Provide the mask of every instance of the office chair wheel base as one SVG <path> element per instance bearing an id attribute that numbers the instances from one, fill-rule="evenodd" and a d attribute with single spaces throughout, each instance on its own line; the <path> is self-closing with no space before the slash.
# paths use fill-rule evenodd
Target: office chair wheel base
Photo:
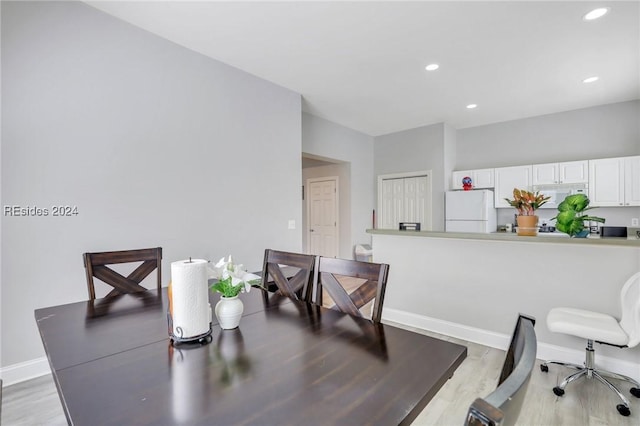
<path id="1" fill-rule="evenodd" d="M 540 365 L 540 370 L 545 373 L 549 371 L 548 366 L 543 364 Z"/>
<path id="2" fill-rule="evenodd" d="M 640 398 L 640 388 L 637 388 L 633 387 L 630 389 L 630 393 L 634 396 L 638 398 Z"/>
<path id="3" fill-rule="evenodd" d="M 565 391 L 559 387 L 554 387 L 553 390 L 554 394 L 558 396 L 562 396 L 564 395 Z"/>
<path id="4" fill-rule="evenodd" d="M 620 404 L 616 406 L 616 407 L 619 413 L 623 416 L 629 416 L 630 414 L 630 408 L 623 404 Z"/>

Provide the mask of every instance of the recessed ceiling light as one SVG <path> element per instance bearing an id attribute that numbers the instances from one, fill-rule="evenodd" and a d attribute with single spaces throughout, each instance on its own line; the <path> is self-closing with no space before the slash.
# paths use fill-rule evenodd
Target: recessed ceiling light
<path id="1" fill-rule="evenodd" d="M 594 76 L 587 78 L 583 80 L 583 83 L 591 83 L 596 81 L 600 78 L 597 76 Z"/>
<path id="2" fill-rule="evenodd" d="M 477 107 L 477 104 L 470 104 L 465 107 L 468 109 L 473 109 Z"/>
<path id="3" fill-rule="evenodd" d="M 429 71 L 433 71 L 438 69 L 439 67 L 439 65 L 434 63 L 435 64 L 430 64 L 425 67 L 426 70 Z"/>
<path id="4" fill-rule="evenodd" d="M 590 21 L 595 20 L 603 16 L 609 12 L 609 8 L 607 7 L 603 7 L 601 8 L 597 8 L 591 11 L 584 15 L 583 19 L 586 21 Z"/>

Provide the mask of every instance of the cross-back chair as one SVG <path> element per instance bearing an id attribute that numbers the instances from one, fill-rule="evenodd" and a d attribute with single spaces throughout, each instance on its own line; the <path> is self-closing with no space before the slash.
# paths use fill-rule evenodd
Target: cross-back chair
<path id="1" fill-rule="evenodd" d="M 89 297 L 90 301 L 95 299 L 95 294 L 94 277 L 114 288 L 105 297 L 111 297 L 122 294 L 138 292 L 148 290 L 140 284 L 150 273 L 157 269 L 157 289 L 160 290 L 162 285 L 161 274 L 162 247 L 155 248 L 106 252 L 86 253 L 83 254 Z M 135 262 L 142 262 L 137 268 L 126 277 L 108 267 L 108 265 L 127 263 L 133 263 Z"/>
<path id="2" fill-rule="evenodd" d="M 322 306 L 326 295 L 334 302 L 334 306 L 324 305 L 354 316 L 363 317 L 362 307 L 373 301 L 370 319 L 375 322 L 380 322 L 381 318 L 388 273 L 389 265 L 325 257 L 319 256 L 316 263 L 315 278 L 315 289 L 314 302 Z"/>
<path id="3" fill-rule="evenodd" d="M 535 366 L 537 347 L 537 341 L 535 331 L 535 317 L 519 314 L 505 358 L 499 379 L 497 388 L 487 396 L 483 398 L 478 398 L 470 405 L 464 425 L 467 426 L 508 426 L 516 424 L 524 402 L 532 372 Z M 523 423 L 531 423 L 531 419 L 524 419 Z"/>
<path id="4" fill-rule="evenodd" d="M 263 269 L 262 272 L 262 287 L 268 289 L 275 287 L 276 292 L 287 297 L 298 300 L 309 300 L 313 281 L 313 273 L 315 261 L 315 256 L 303 254 L 286 252 L 269 249 L 265 250 Z"/>

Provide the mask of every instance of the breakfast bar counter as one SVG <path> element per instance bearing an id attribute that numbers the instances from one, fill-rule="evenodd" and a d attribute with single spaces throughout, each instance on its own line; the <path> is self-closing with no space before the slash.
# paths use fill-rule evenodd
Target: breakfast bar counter
<path id="1" fill-rule="evenodd" d="M 640 240 L 576 238 L 547 236 L 529 237 L 503 233 L 481 234 L 381 230 L 371 230 L 373 261 L 390 264 L 383 319 L 409 325 L 503 349 L 507 346 L 512 320 L 519 312 L 537 317 L 538 359 L 562 359 L 580 364 L 584 361 L 584 340 L 551 332 L 546 328 L 546 317 L 551 308 L 564 306 L 597 311 L 620 317 L 620 291 L 627 279 L 640 270 Z M 630 349 L 621 349 L 599 344 L 597 362 L 604 368 L 640 379 L 640 346 Z"/>
<path id="2" fill-rule="evenodd" d="M 569 238 L 568 235 L 557 232 L 555 233 L 539 233 L 536 237 L 526 236 L 520 236 L 515 233 L 500 232 L 490 233 L 437 232 L 435 231 L 404 231 L 385 229 L 371 229 L 366 232 L 373 235 L 390 235 L 412 237 L 439 238 L 454 239 L 496 241 L 506 241 L 532 243 L 584 244 L 591 245 L 625 247 L 633 247 L 640 248 L 640 238 L 602 238 L 598 237 L 578 238 Z"/>

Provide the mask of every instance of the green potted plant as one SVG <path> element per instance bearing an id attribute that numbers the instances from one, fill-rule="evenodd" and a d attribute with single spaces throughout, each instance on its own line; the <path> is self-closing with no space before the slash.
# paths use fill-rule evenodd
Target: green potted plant
<path id="1" fill-rule="evenodd" d="M 538 216 L 535 215 L 535 211 L 547 202 L 550 198 L 549 196 L 545 196 L 538 191 L 534 192 L 521 189 L 514 188 L 512 200 L 505 198 L 508 203 L 518 211 L 517 221 L 518 229 L 518 235 L 525 236 L 536 236 L 538 229 Z"/>
<path id="2" fill-rule="evenodd" d="M 592 221 L 605 223 L 605 219 L 599 217 L 586 215 L 584 212 L 595 207 L 589 207 L 590 201 L 586 195 L 581 193 L 567 196 L 558 206 L 558 212 L 557 217 L 551 218 L 556 220 L 556 229 L 561 232 L 566 233 L 571 237 L 587 237 L 589 230 L 584 223 L 586 221 Z"/>
<path id="3" fill-rule="evenodd" d="M 231 256 L 229 256 L 227 261 L 223 256 L 211 269 L 209 277 L 217 280 L 209 287 L 213 290 L 221 294 L 220 299 L 217 303 L 214 310 L 215 314 L 222 329 L 233 329 L 238 327 L 243 311 L 243 303 L 238 297 L 241 292 L 249 292 L 252 284 L 257 285 L 260 281 L 262 277 L 248 272 L 244 269 L 242 264 L 234 264 Z"/>

